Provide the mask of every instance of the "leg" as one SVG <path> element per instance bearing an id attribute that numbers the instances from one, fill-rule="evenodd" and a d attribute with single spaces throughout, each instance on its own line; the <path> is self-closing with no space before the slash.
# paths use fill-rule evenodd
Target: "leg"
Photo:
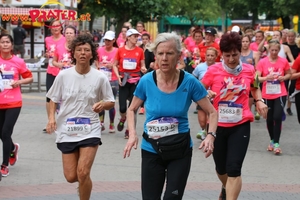
<path id="1" fill-rule="evenodd" d="M 297 114 L 298 122 L 300 125 L 300 93 L 299 93 L 297 94 L 296 94 L 295 99 L 295 103 Z"/>
<path id="2" fill-rule="evenodd" d="M 166 165 L 158 155 L 153 153 L 142 150 L 142 181 L 141 179 L 142 185 L 142 199 L 145 200 L 160 200 L 161 198 L 163 188 L 165 181 L 166 169 Z"/>
<path id="3" fill-rule="evenodd" d="M 273 131 L 274 123 L 273 117 L 274 109 L 274 100 L 266 100 L 266 104 L 268 107 L 267 119 L 266 120 L 268 132 L 269 132 L 270 140 L 274 140 L 274 135 Z"/>
<path id="4" fill-rule="evenodd" d="M 77 173 L 77 169 L 79 156 L 79 152 L 77 149 L 75 152 L 66 154 L 62 154 L 63 167 L 64 175 L 66 179 L 69 183 L 73 183 L 78 181 Z"/>
<path id="5" fill-rule="evenodd" d="M 92 187 L 92 182 L 90 177 L 90 173 L 98 147 L 98 145 L 96 146 L 88 147 L 84 147 L 79 149 L 79 157 L 77 170 L 77 174 L 79 185 L 79 192 L 80 200 L 89 200 L 90 198 Z"/>
<path id="6" fill-rule="evenodd" d="M 274 144 L 278 143 L 279 145 L 279 141 L 281 133 L 282 125 L 282 117 L 284 110 L 284 106 L 286 102 L 286 96 L 282 96 L 274 100 L 274 114 L 273 112 L 274 126 L 273 132 L 274 138 Z"/>
<path id="7" fill-rule="evenodd" d="M 21 109 L 20 107 L 18 108 L 8 108 L 10 109 L 1 110 L 1 120 L 3 124 L 2 126 L 1 135 L 1 139 L 3 143 L 3 160 L 2 165 L 8 166 L 9 162 L 10 153 L 14 150 L 14 144 L 11 137 L 13 132 L 14 126 L 18 118 Z M 3 114 L 4 112 L 4 116 Z"/>
<path id="8" fill-rule="evenodd" d="M 248 146 L 250 139 L 250 122 L 246 122 L 233 128 L 232 127 L 231 133 L 228 139 L 227 161 L 226 165 L 226 169 L 228 177 L 226 185 L 226 198 L 230 200 L 234 200 L 238 199 L 239 194 L 241 190 L 242 186 L 241 172 L 242 166 L 248 147 Z"/>
<path id="9" fill-rule="evenodd" d="M 52 75 L 47 73 L 46 76 L 46 91 L 48 92 L 50 89 L 55 79 L 55 76 Z M 50 102 L 49 104 L 50 100 L 49 98 L 46 98 L 46 107 L 47 115 L 48 119 L 49 117 Z"/>
<path id="10" fill-rule="evenodd" d="M 191 151 L 183 158 L 170 161 L 167 168 L 167 180 L 166 189 L 163 200 L 181 200 L 184 193 L 185 188 L 187 180 L 189 175 L 191 163 L 192 155 L 192 151 Z"/>

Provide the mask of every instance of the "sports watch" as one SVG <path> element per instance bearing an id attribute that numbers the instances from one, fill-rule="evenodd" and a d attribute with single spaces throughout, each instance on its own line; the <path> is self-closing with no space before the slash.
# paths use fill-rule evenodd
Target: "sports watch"
<path id="1" fill-rule="evenodd" d="M 259 101 L 260 101 L 264 103 L 265 103 L 264 99 L 254 99 L 254 101 L 255 103 Z"/>
<path id="2" fill-rule="evenodd" d="M 216 137 L 216 133 L 214 132 L 209 132 L 206 134 L 209 134 L 213 136 L 215 139 Z"/>

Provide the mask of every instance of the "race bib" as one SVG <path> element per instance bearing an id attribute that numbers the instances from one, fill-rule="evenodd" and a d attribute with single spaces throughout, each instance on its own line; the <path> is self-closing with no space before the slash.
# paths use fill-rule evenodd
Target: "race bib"
<path id="1" fill-rule="evenodd" d="M 13 87 L 11 85 L 14 80 L 13 77 L 14 79 L 14 71 L 3 71 L 2 80 L 4 87 L 4 89 L 13 89 Z"/>
<path id="2" fill-rule="evenodd" d="M 242 104 L 236 104 L 231 102 L 223 101 L 224 102 L 219 102 L 218 108 L 218 112 L 219 116 L 218 122 L 225 123 L 234 123 L 238 122 L 242 120 L 243 107 Z"/>
<path id="3" fill-rule="evenodd" d="M 136 69 L 137 65 L 137 63 L 136 59 L 126 58 L 124 58 L 123 63 L 123 69 L 132 70 Z"/>
<path id="4" fill-rule="evenodd" d="M 267 82 L 266 85 L 266 94 L 281 94 L 281 85 L 279 81 L 273 81 L 271 82 Z"/>
<path id="5" fill-rule="evenodd" d="M 88 118 L 68 118 L 66 124 L 66 131 L 67 135 L 72 136 L 77 136 L 89 134 L 91 132 L 91 128 L 90 119 Z"/>
<path id="6" fill-rule="evenodd" d="M 112 75 L 112 70 L 105 67 L 100 67 L 99 71 L 100 70 L 102 72 L 108 77 L 109 81 L 111 81 Z"/>
<path id="7" fill-rule="evenodd" d="M 147 130 L 147 131 L 149 138 L 156 139 L 167 136 L 176 134 L 180 133 L 178 131 L 178 121 L 176 118 L 170 117 L 164 117 L 154 120 L 151 121 L 146 124 Z"/>

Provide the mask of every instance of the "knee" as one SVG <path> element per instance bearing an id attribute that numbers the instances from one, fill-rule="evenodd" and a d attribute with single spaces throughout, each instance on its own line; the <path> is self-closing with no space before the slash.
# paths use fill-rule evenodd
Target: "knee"
<path id="1" fill-rule="evenodd" d="M 78 181 L 77 174 L 78 173 L 74 173 L 70 172 L 72 173 L 68 172 L 65 172 L 64 175 L 67 181 L 67 182 L 72 183 L 77 182 Z"/>
<path id="2" fill-rule="evenodd" d="M 88 178 L 90 174 L 90 170 L 89 170 L 86 168 L 78 168 L 77 173 L 78 181 L 81 182 L 82 182 Z"/>
<path id="3" fill-rule="evenodd" d="M 241 176 L 241 165 L 237 163 L 232 163 L 228 165 L 227 168 L 227 173 L 228 177 L 236 177 Z"/>

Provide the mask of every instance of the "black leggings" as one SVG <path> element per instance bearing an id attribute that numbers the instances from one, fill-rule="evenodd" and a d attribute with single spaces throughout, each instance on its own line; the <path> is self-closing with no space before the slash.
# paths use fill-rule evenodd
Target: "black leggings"
<path id="1" fill-rule="evenodd" d="M 163 199 L 166 200 L 181 200 L 184 193 L 185 188 L 190 170 L 191 164 L 192 154 L 192 150 L 184 157 L 180 159 L 165 161 L 157 154 L 142 150 L 142 200 L 160 200 L 164 186 L 166 180 L 166 188 Z"/>
<path id="2" fill-rule="evenodd" d="M 0 109 L 0 139 L 2 140 L 3 146 L 3 160 L 2 164 L 6 166 L 8 166 L 10 153 L 15 149 L 14 144 L 11 137 L 13 132 L 14 126 L 17 120 L 21 110 L 21 107 L 17 107 L 19 108 Z"/>
<path id="3" fill-rule="evenodd" d="M 127 83 L 123 86 L 120 86 L 119 89 L 119 109 L 120 113 L 126 113 L 127 109 L 127 99 L 129 102 L 128 107 L 130 106 L 133 96 L 133 94 L 136 88 L 137 84 L 135 83 L 131 83 L 125 82 Z"/>
<path id="4" fill-rule="evenodd" d="M 282 122 L 282 118 L 286 101 L 286 96 L 282 96 L 275 99 L 270 100 L 266 100 L 266 104 L 268 107 L 267 120 L 266 118 L 267 127 L 270 137 L 270 139 L 274 141 L 274 143 L 279 143 L 280 136 L 281 134 Z"/>
<path id="5" fill-rule="evenodd" d="M 48 92 L 53 84 L 53 83 L 55 79 L 57 77 L 51 74 L 48 74 L 47 72 L 46 77 L 46 91 Z M 48 102 L 49 104 L 50 100 L 47 96 L 46 98 L 46 102 Z"/>
<path id="6" fill-rule="evenodd" d="M 295 97 L 295 104 L 297 112 L 297 114 L 299 125 L 300 123 L 300 93 L 297 93 Z"/>
<path id="7" fill-rule="evenodd" d="M 217 136 L 214 142 L 214 147 L 213 156 L 217 173 L 220 175 L 228 174 L 228 177 L 236 177 L 241 176 L 241 170 L 244 159 L 247 151 L 250 138 L 250 123 L 249 121 L 242 124 L 232 127 L 217 127 Z"/>

